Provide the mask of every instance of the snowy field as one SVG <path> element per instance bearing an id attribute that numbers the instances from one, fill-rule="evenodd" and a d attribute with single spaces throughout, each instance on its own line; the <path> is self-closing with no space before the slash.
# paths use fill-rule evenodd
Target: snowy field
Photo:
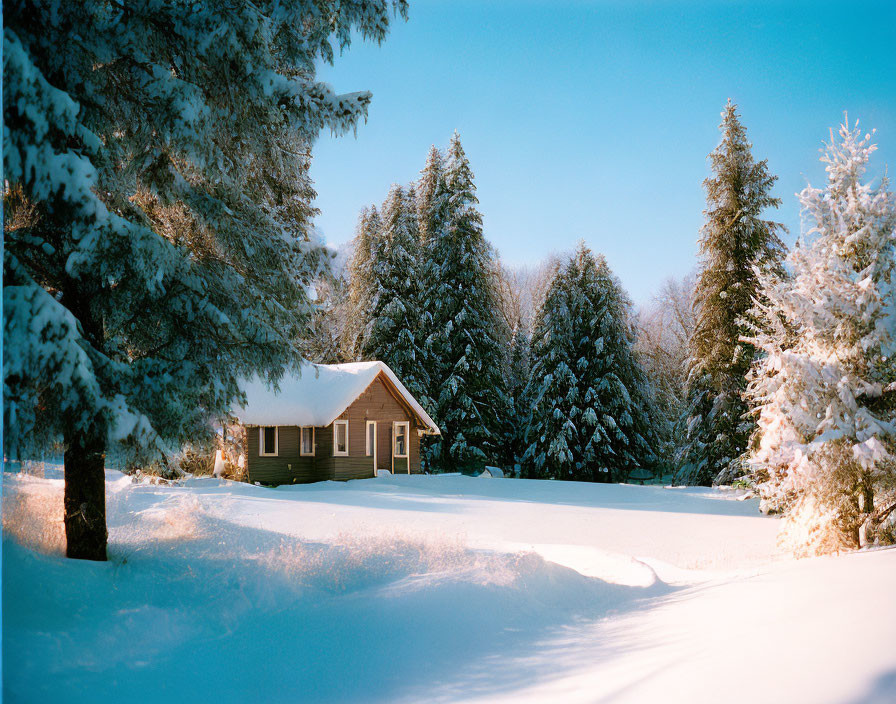
<path id="1" fill-rule="evenodd" d="M 202 478 L 178 487 L 138 484 L 113 471 L 107 475 L 111 562 L 102 565 L 62 560 L 61 481 L 50 469 L 47 477 L 4 474 L 3 611 L 3 700 L 11 702 L 339 702 L 468 701 L 487 702 L 794 702 L 866 704 L 896 702 L 896 549 L 796 561 L 776 551 L 777 520 L 758 516 L 756 502 L 722 491 L 440 476 L 397 477 L 268 489 Z"/>

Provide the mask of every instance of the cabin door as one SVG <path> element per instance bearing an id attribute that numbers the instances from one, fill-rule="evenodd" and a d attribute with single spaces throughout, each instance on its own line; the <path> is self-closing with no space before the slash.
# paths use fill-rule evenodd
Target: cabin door
<path id="1" fill-rule="evenodd" d="M 386 422 L 378 424 L 377 435 L 377 447 L 376 451 L 377 465 L 378 469 L 383 469 L 391 471 L 392 467 L 391 462 L 391 446 L 390 423 Z"/>

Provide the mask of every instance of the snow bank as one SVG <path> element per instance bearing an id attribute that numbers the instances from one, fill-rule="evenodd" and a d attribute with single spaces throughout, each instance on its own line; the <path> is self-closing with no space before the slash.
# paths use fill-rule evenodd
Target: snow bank
<path id="1" fill-rule="evenodd" d="M 892 693 L 896 657 L 889 646 L 896 631 L 896 611 L 889 591 L 896 578 L 896 551 L 795 562 L 775 553 L 775 521 L 755 515 L 755 502 L 728 500 L 718 491 L 520 481 L 480 482 L 468 477 L 397 477 L 268 489 L 211 478 L 189 480 L 182 486 L 136 484 L 116 472 L 107 472 L 111 562 L 102 564 L 67 561 L 59 556 L 58 543 L 27 540 L 29 532 L 5 531 L 3 555 L 4 698 L 13 701 L 313 701 L 749 701 L 768 700 L 840 702 Z M 62 488 L 60 480 L 5 474 L 4 522 L 18 527 L 56 515 Z"/>
<path id="2" fill-rule="evenodd" d="M 518 649 L 520 638 L 537 639 L 556 624 L 594 618 L 664 591 L 664 585 L 634 589 L 605 582 L 550 562 L 530 551 L 473 550 L 459 537 L 442 534 L 422 536 L 392 523 L 388 530 L 369 535 L 339 531 L 326 540 L 308 540 L 227 520 L 221 514 L 263 510 L 285 502 L 276 492 L 217 480 L 191 480 L 189 488 L 139 484 L 110 472 L 108 503 L 111 561 L 107 564 L 75 563 L 53 554 L 40 555 L 8 540 L 4 544 L 4 614 L 6 649 L 7 693 L 12 697 L 45 701 L 152 700 L 164 696 L 195 700 L 247 701 L 256 699 L 329 701 L 365 697 L 371 676 L 381 680 L 378 698 L 393 699 L 408 684 L 395 663 L 401 653 L 411 667 L 441 679 L 450 676 L 453 659 L 473 650 L 489 657 Z M 6 475 L 6 491 L 10 505 L 23 500 L 23 512 L 61 500 L 62 482 Z M 351 661 L 359 678 L 345 678 L 343 667 Z M 195 659 L 200 654 L 202 677 L 197 677 Z M 242 674 L 235 677 L 234 657 Z M 247 668 L 260 674 L 246 678 Z M 192 666 L 181 666 L 187 655 Z"/>
<path id="3" fill-rule="evenodd" d="M 891 590 L 896 582 L 896 550 L 780 563 L 737 578 L 693 587 L 656 599 L 644 608 L 575 629 L 575 646 L 570 648 L 570 636 L 544 641 L 536 662 L 573 659 L 576 664 L 536 683 L 496 694 L 491 692 L 465 698 L 475 702 L 513 701 L 525 704 L 547 702 L 810 702 L 814 704 L 890 704 L 896 700 L 896 658 L 892 646 L 896 630 L 896 608 Z"/>

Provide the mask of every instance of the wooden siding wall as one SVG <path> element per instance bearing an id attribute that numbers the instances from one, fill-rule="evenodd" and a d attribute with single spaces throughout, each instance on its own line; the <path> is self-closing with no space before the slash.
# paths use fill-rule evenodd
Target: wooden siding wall
<path id="1" fill-rule="evenodd" d="M 265 484 L 286 484 L 312 482 L 329 478 L 317 467 L 313 457 L 299 455 L 299 428 L 295 426 L 279 426 L 278 431 L 278 457 L 259 456 L 259 441 L 260 429 L 256 427 L 247 428 L 247 452 L 249 481 Z"/>
<path id="2" fill-rule="evenodd" d="M 387 441 L 389 463 L 386 468 L 391 468 L 392 450 L 391 444 L 392 422 L 409 421 L 409 458 L 395 458 L 395 473 L 405 473 L 410 464 L 410 473 L 420 473 L 420 439 L 417 432 L 418 426 L 412 414 L 395 398 L 381 378 L 377 378 L 338 419 L 349 421 L 348 449 L 349 456 L 333 457 L 333 425 L 315 428 L 315 454 L 313 458 L 299 456 L 299 428 L 295 426 L 279 426 L 278 457 L 259 457 L 259 427 L 247 428 L 247 452 L 249 481 L 275 485 L 319 481 L 331 479 L 343 480 L 374 477 L 374 459 L 366 455 L 366 420 L 378 421 L 378 444 Z"/>
<path id="3" fill-rule="evenodd" d="M 418 474 L 422 473 L 420 459 L 420 449 L 421 439 L 416 429 L 412 424 L 410 431 L 409 451 L 410 467 L 411 474 Z"/>

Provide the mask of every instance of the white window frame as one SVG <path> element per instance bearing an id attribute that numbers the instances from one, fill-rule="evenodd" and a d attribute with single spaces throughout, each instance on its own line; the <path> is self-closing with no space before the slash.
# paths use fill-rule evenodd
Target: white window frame
<path id="1" fill-rule="evenodd" d="M 304 426 L 300 428 L 299 446 L 300 448 L 300 456 L 314 456 L 316 447 L 315 436 L 315 428 L 312 426 Z M 306 452 L 304 448 L 303 435 L 305 430 L 311 430 L 311 452 Z"/>
<path id="2" fill-rule="evenodd" d="M 266 457 L 274 457 L 278 456 L 279 444 L 279 426 L 259 426 L 259 456 Z M 268 449 L 265 445 L 265 430 L 271 427 L 275 428 L 275 435 L 274 452 L 267 452 Z"/>
<path id="3" fill-rule="evenodd" d="M 410 436 L 409 421 L 393 422 L 393 458 L 408 458 L 409 454 Z M 405 431 L 404 435 L 405 443 L 405 454 L 397 454 L 398 427 L 404 427 Z"/>
<path id="4" fill-rule="evenodd" d="M 349 455 L 349 433 L 348 420 L 336 420 L 333 424 L 333 456 L 336 457 Z M 337 427 L 341 425 L 345 427 L 345 451 L 339 451 L 337 441 L 338 436 Z"/>
<path id="5" fill-rule="evenodd" d="M 375 451 L 376 437 L 376 426 L 377 422 L 372 420 L 367 420 L 365 427 L 365 456 L 372 457 Z M 374 441 L 371 445 L 371 439 L 370 430 L 372 426 L 374 429 Z"/>

